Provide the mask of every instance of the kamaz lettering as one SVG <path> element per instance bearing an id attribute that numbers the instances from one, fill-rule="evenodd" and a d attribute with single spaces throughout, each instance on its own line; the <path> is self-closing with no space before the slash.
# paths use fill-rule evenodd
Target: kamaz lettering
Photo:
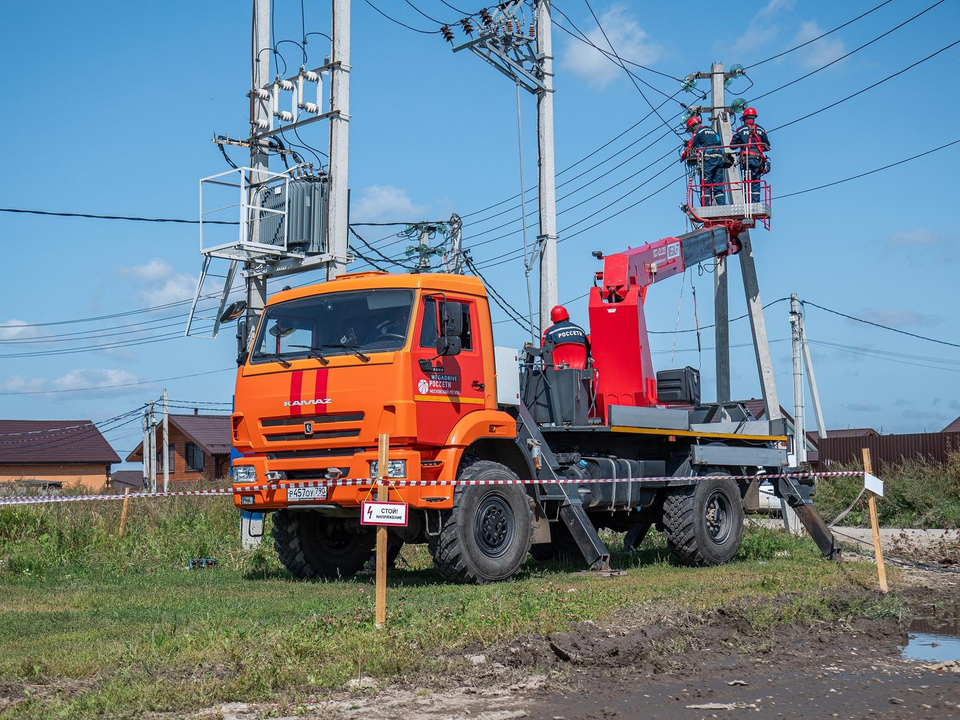
<path id="1" fill-rule="evenodd" d="M 320 399 L 284 401 L 284 407 L 310 406 L 319 405 L 327 405 L 331 403 L 331 398 L 324 398 Z"/>

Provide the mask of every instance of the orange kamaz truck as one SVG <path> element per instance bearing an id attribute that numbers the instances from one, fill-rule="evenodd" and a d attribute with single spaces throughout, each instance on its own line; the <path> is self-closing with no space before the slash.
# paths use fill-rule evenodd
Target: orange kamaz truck
<path id="1" fill-rule="evenodd" d="M 394 553 L 405 543 L 426 543 L 443 578 L 485 583 L 515 576 L 531 552 L 537 558 L 580 556 L 591 569 L 608 568 L 609 553 L 597 531 L 602 528 L 627 533 L 626 544 L 638 544 L 652 527 L 664 533 L 674 557 L 686 564 L 709 565 L 730 561 L 740 546 L 744 517 L 764 476 L 773 476 L 773 490 L 793 507 L 827 558 L 837 555 L 834 539 L 811 505 L 812 479 L 783 476 L 789 458 L 783 422 L 754 420 L 743 403 L 701 403 L 697 370 L 654 371 L 642 308 L 648 287 L 700 262 L 738 251 L 739 245 L 726 228 L 712 228 L 658 241 L 604 258 L 590 297 L 591 358 L 582 369 L 553 361 L 553 347 L 527 346 L 521 351 L 496 346 L 486 289 L 479 279 L 463 275 L 359 273 L 272 295 L 260 317 L 251 348 L 240 353 L 232 420 L 235 504 L 243 510 L 273 512 L 273 539 L 281 561 L 295 577 L 345 577 L 361 569 L 371 556 L 376 534 L 359 519 L 376 473 L 378 436 L 389 434 L 389 478 L 407 481 L 525 481 L 507 484 L 414 485 L 392 488 L 390 496 L 409 505 L 408 526 L 390 530 Z"/>

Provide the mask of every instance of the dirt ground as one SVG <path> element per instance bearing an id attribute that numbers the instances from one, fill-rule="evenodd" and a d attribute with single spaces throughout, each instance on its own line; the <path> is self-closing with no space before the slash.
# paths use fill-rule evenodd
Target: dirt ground
<path id="1" fill-rule="evenodd" d="M 397 684 L 380 687 L 370 678 L 357 678 L 351 692 L 296 707 L 271 707 L 233 704 L 206 711 L 225 720 L 249 720 L 269 716 L 349 720 L 391 718 L 410 720 L 472 719 L 501 720 L 516 718 L 577 720 L 640 717 L 652 720 L 683 718 L 960 718 L 960 663 L 934 664 L 901 659 L 901 650 L 907 639 L 906 617 L 924 617 L 936 623 L 939 615 L 955 617 L 960 601 L 960 574 L 904 571 L 895 593 L 905 607 L 904 616 L 877 620 L 849 617 L 815 624 L 813 629 L 788 624 L 758 632 L 746 617 L 753 608 L 735 607 L 706 615 L 675 614 L 664 608 L 639 609 L 604 624 L 585 622 L 546 637 L 534 636 L 449 658 L 453 673 L 415 686 Z M 863 597 L 836 598 L 839 607 L 878 599 L 875 589 L 850 591 Z"/>

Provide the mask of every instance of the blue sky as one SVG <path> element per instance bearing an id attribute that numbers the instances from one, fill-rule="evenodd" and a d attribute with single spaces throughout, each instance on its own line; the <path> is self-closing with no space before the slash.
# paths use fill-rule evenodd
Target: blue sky
<path id="1" fill-rule="evenodd" d="M 10 131 L 1 186 L 4 207 L 161 217 L 196 218 L 198 178 L 228 169 L 210 139 L 214 132 L 240 137 L 246 130 L 250 3 L 100 3 L 96 8 L 62 1 L 53 5 L 17 3 L 4 9 L 4 109 Z M 0 417 L 108 419 L 157 396 L 164 383 L 179 401 L 226 401 L 231 397 L 235 348 L 229 331 L 215 341 L 175 338 L 143 345 L 101 346 L 177 332 L 183 307 L 95 322 L 35 327 L 31 324 L 111 314 L 185 299 L 191 295 L 200 263 L 197 227 L 0 214 L 0 233 L 7 265 L 0 300 Z M 388 22 L 361 0 L 354 0 L 351 182 L 354 220 L 416 220 L 468 214 L 516 194 L 518 185 L 515 91 L 509 81 L 471 55 L 453 53 L 440 36 L 418 34 Z M 829 189 L 775 201 L 773 230 L 753 232 L 763 299 L 768 302 L 793 293 L 851 315 L 957 343 L 958 235 L 950 216 L 960 144 L 897 168 Z M 948 89 L 960 57 L 959 45 L 870 91 L 771 135 L 774 195 L 812 187 L 884 165 L 960 138 L 957 95 Z M 828 427 L 874 426 L 888 432 L 936 431 L 960 413 L 960 350 L 864 326 L 809 307 L 807 322 Z M 878 3 L 770 2 L 738 3 L 736 12 L 683 11 L 676 3 L 593 2 L 621 56 L 680 77 L 718 61 L 750 65 L 848 20 Z M 557 168 L 561 171 L 647 114 L 648 106 L 620 68 L 557 29 L 555 35 Z M 956 0 L 947 0 L 906 26 L 829 68 L 757 102 L 761 124 L 771 129 L 849 95 L 957 40 L 960 14 Z M 597 266 L 589 251 L 612 252 L 685 231 L 680 183 L 559 246 L 561 300 L 585 294 Z M 592 159 L 606 159 L 651 130 L 648 138 L 560 191 L 560 237 L 593 223 L 575 223 L 648 179 L 669 161 L 648 165 L 672 150 L 669 136 L 614 171 L 612 167 L 665 132 L 652 117 Z M 751 99 L 823 65 L 898 25 L 934 2 L 896 0 L 825 39 L 751 70 L 752 90 L 742 80 L 729 91 Z M 647 298 L 648 325 L 657 330 L 694 327 L 693 285 L 700 325 L 712 323 L 712 276 L 694 273 L 656 285 Z M 518 210 L 478 223 L 513 202 L 467 219 L 465 245 L 515 232 L 473 250 L 477 262 L 520 247 Z M 712 332 L 707 330 L 699 357 L 694 334 L 654 336 L 656 366 L 701 365 L 706 398 L 713 394 Z M 792 406 L 786 302 L 766 312 L 782 403 Z M 747 321 L 732 325 L 733 379 L 735 397 L 759 396 Z M 516 307 L 525 307 L 522 267 L 515 262 L 489 268 L 485 273 Z M 276 39 L 301 39 L 299 2 L 275 0 Z M 536 177 L 535 104 L 523 97 L 525 168 L 528 187 Z M 563 0 L 557 6 L 599 45 L 603 42 L 583 0 Z M 438 27 L 399 0 L 379 0 L 378 6 L 412 26 L 432 30 Z M 599 220 L 659 188 L 680 169 L 677 165 L 597 216 Z M 329 32 L 329 3 L 306 2 L 306 30 Z M 737 261 L 732 262 L 731 317 L 745 310 Z M 525 335 L 508 321 L 497 323 L 497 344 L 520 345 Z M 136 445 L 136 424 L 109 434 L 122 454 Z M 421 10 L 442 20 L 459 17 L 438 0 L 416 0 Z M 300 132 L 306 142 L 326 150 L 326 127 L 319 123 Z M 163 328 L 117 336 L 57 338 L 63 333 L 144 331 L 144 320 Z M 670 95 L 678 89 L 675 80 L 639 71 L 648 82 Z M 321 63 L 326 41 L 317 34 L 308 43 L 311 65 Z M 574 319 L 586 323 L 585 299 L 570 304 Z M 298 48 L 279 46 L 292 68 L 299 64 Z M 126 384 L 198 373 L 207 375 L 162 383 Z M 373 242 L 388 234 L 368 227 L 361 232 Z M 636 177 L 589 200 L 634 173 Z M 480 234 L 511 219 L 505 229 Z M 128 385 L 80 392 L 76 388 Z M 10 357 L 42 349 L 41 356 Z"/>

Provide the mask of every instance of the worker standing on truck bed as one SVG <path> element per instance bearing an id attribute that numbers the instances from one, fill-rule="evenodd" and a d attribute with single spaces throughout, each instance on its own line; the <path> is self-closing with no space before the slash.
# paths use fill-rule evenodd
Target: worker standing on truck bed
<path id="1" fill-rule="evenodd" d="M 569 314 L 564 306 L 558 305 L 551 310 L 551 320 L 553 324 L 543 333 L 542 344 L 554 343 L 553 360 L 554 365 L 565 365 L 573 369 L 585 369 L 590 352 L 588 336 L 582 328 L 569 320 Z"/>
<path id="2" fill-rule="evenodd" d="M 704 205 L 726 205 L 724 163 L 724 152 L 721 138 L 711 125 L 703 125 L 700 116 L 691 116 L 686 123 L 687 130 L 691 133 L 691 138 L 681 152 L 681 159 L 686 161 L 690 158 L 699 161 L 701 168 L 701 200 Z"/>
<path id="3" fill-rule="evenodd" d="M 766 131 L 756 122 L 757 112 L 754 108 L 748 107 L 743 111 L 742 118 L 744 123 L 734 134 L 731 141 L 733 148 L 739 150 L 741 165 L 743 169 L 744 177 L 749 183 L 751 194 L 751 202 L 756 203 L 761 202 L 760 177 L 769 170 L 769 162 L 765 154 L 770 150 L 770 146 Z"/>

